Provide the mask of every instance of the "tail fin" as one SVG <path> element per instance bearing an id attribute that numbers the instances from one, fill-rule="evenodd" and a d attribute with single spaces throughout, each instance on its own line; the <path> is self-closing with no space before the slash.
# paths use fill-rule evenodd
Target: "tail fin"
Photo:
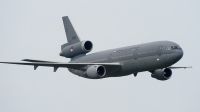
<path id="1" fill-rule="evenodd" d="M 68 43 L 66 43 L 61 46 L 61 50 L 65 47 L 72 44 L 79 42 L 80 42 L 80 40 L 73 27 L 68 17 L 69 16 L 64 16 L 66 17 L 62 17 L 65 30 L 67 39 L 68 41 Z"/>

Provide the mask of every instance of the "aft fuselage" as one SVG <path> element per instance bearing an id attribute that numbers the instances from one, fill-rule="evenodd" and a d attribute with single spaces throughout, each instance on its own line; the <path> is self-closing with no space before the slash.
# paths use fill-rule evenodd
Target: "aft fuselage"
<path id="1" fill-rule="evenodd" d="M 173 42 L 167 41 L 157 41 L 159 42 L 154 42 L 136 45 L 125 47 L 108 50 L 95 53 L 83 56 L 73 58 L 70 62 L 71 63 L 114 63 L 116 62 L 121 63 L 122 66 L 116 70 L 108 70 L 106 74 L 103 78 L 108 77 L 116 77 L 129 75 L 135 73 L 146 71 L 155 71 L 153 70 L 159 69 L 166 68 L 174 64 L 181 59 L 183 55 L 183 51 L 179 45 Z M 82 69 L 84 70 L 79 70 L 69 69 L 69 71 L 75 74 L 83 77 L 88 78 L 84 73 L 85 73 L 85 68 Z"/>

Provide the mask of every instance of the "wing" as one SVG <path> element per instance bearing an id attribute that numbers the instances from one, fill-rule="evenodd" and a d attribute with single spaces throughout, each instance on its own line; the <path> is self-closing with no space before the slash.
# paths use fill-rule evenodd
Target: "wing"
<path id="1" fill-rule="evenodd" d="M 191 67 L 169 67 L 167 68 L 173 69 L 177 69 L 182 68 L 186 69 L 187 68 L 193 68 Z"/>
<path id="2" fill-rule="evenodd" d="M 36 60 L 28 59 L 24 59 L 21 61 L 32 62 L 45 62 L 50 63 L 54 63 L 56 62 L 48 61 Z"/>
<path id="3" fill-rule="evenodd" d="M 56 72 L 56 70 L 60 67 L 66 68 L 77 69 L 82 69 L 80 68 L 84 69 L 85 66 L 87 69 L 87 66 L 94 65 L 101 65 L 105 67 L 106 69 L 111 70 L 116 69 L 122 66 L 121 65 L 120 63 L 70 63 L 54 62 L 49 62 L 36 60 L 32 61 L 33 60 L 27 60 L 30 62 L 0 62 L 0 63 L 9 64 L 25 65 L 30 65 L 34 66 L 34 70 L 36 70 L 38 66 L 53 67 L 54 67 L 54 72 Z"/>

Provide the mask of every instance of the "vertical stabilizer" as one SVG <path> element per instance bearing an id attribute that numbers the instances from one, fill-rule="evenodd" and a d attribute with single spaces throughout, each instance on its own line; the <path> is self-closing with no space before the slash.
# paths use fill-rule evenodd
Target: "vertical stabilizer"
<path id="1" fill-rule="evenodd" d="M 69 45 L 72 44 L 79 42 L 80 42 L 80 40 L 73 27 L 68 17 L 69 16 L 64 16 L 66 17 L 62 17 L 65 30 L 68 42 Z"/>

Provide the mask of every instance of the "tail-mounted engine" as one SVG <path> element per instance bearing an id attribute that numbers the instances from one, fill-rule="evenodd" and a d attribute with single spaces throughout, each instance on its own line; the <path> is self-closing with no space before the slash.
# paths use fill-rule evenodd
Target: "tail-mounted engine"
<path id="1" fill-rule="evenodd" d="M 71 45 L 67 45 L 67 46 L 63 48 L 60 54 L 60 56 L 62 56 L 68 58 L 72 58 L 76 56 L 81 54 L 85 54 L 91 51 L 93 47 L 93 45 L 91 41 L 80 41 L 82 42 L 75 43 Z"/>
<path id="2" fill-rule="evenodd" d="M 153 74 L 151 75 L 152 77 L 157 79 L 160 80 L 167 80 L 171 78 L 172 74 L 172 73 L 171 69 L 167 68 L 163 69 L 158 69 L 151 73 Z"/>

